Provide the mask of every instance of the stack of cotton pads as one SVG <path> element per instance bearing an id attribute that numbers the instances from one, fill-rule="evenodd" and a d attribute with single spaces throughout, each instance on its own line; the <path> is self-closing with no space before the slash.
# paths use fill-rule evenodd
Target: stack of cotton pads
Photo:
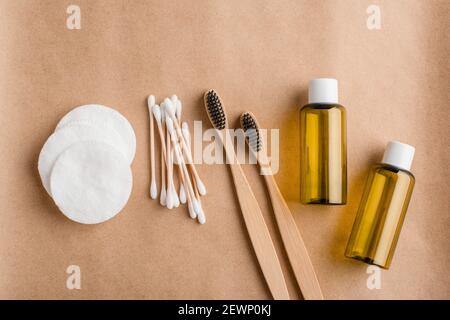
<path id="1" fill-rule="evenodd" d="M 78 107 L 72 110 L 63 117 L 58 124 L 54 133 L 48 138 L 39 155 L 38 166 L 39 173 L 44 187 L 62 213 L 72 220 L 84 224 L 94 224 L 103 222 L 112 218 L 124 208 L 130 196 L 132 188 L 132 174 L 130 166 L 134 158 L 136 149 L 136 139 L 133 128 L 125 117 L 115 110 L 105 106 L 92 104 Z"/>

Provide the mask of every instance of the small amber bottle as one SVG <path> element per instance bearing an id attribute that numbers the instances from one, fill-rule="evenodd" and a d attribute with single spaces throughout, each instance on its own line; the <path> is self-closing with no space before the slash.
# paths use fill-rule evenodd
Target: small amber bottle
<path id="1" fill-rule="evenodd" d="M 415 180 L 413 174 L 409 172 L 415 151 L 414 147 L 395 141 L 388 143 L 382 162 L 373 166 L 370 171 L 345 253 L 347 257 L 352 258 L 387 269 L 389 268 L 392 259 L 414 186 Z"/>
<path id="2" fill-rule="evenodd" d="M 300 199 L 303 204 L 316 204 L 337 205 L 346 204 L 347 190 L 346 139 L 346 115 L 345 108 L 338 103 L 338 83 L 336 79 L 321 78 L 310 81 L 309 86 L 309 103 L 300 109 Z"/>

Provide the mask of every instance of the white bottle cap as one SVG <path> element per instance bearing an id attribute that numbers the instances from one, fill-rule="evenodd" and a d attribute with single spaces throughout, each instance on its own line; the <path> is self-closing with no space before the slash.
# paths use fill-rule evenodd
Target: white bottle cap
<path id="1" fill-rule="evenodd" d="M 388 164 L 408 171 L 410 170 L 415 151 L 415 148 L 407 144 L 402 143 L 397 141 L 390 141 L 387 146 L 383 156 L 382 163 Z"/>
<path id="2" fill-rule="evenodd" d="M 319 79 L 314 79 L 309 82 L 309 103 L 338 104 L 338 82 L 336 79 L 326 78 L 317 78 Z"/>

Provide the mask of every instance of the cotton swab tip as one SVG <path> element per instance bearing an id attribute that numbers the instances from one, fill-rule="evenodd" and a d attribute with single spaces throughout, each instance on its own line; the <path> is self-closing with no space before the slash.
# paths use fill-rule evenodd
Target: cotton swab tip
<path id="1" fill-rule="evenodd" d="M 167 190 L 166 201 L 166 207 L 169 209 L 173 209 L 174 205 L 173 196 L 171 189 L 169 189 Z"/>
<path id="2" fill-rule="evenodd" d="M 200 179 L 200 178 L 197 177 L 196 180 L 198 190 L 201 196 L 202 194 L 202 196 L 206 195 L 206 189 L 203 183 Z"/>
<path id="3" fill-rule="evenodd" d="M 176 111 L 176 115 L 178 120 L 181 120 L 182 106 L 182 104 L 180 100 L 177 100 L 175 103 Z"/>
<path id="4" fill-rule="evenodd" d="M 161 121 L 161 110 L 160 106 L 157 105 L 153 105 L 152 108 L 153 115 L 154 115 L 156 120 L 159 122 Z"/>
<path id="5" fill-rule="evenodd" d="M 199 214 L 197 218 L 198 218 L 199 223 L 203 225 L 204 224 L 206 223 L 206 218 L 202 208 L 201 209 L 201 214 Z"/>
<path id="6" fill-rule="evenodd" d="M 155 105 L 156 103 L 156 99 L 154 95 L 149 95 L 148 100 L 148 106 L 151 107 Z"/>
<path id="7" fill-rule="evenodd" d="M 167 117 L 166 120 L 167 129 L 168 129 L 170 133 L 172 132 L 174 128 L 173 121 L 170 117 Z"/>
<path id="8" fill-rule="evenodd" d="M 173 199 L 174 207 L 177 208 L 180 206 L 180 200 L 174 186 L 172 188 L 172 195 Z"/>
<path id="9" fill-rule="evenodd" d="M 193 199 L 192 202 L 193 208 L 196 214 L 198 215 L 201 210 L 200 204 L 199 203 L 197 199 Z"/>
<path id="10" fill-rule="evenodd" d="M 197 199 L 193 199 L 193 202 L 192 200 L 194 210 L 197 215 L 198 219 L 201 224 L 204 224 L 206 221 L 204 213 L 200 204 Z"/>
<path id="11" fill-rule="evenodd" d="M 160 199 L 160 203 L 162 206 L 166 206 L 166 191 L 163 187 L 161 190 Z"/>
<path id="12" fill-rule="evenodd" d="M 188 209 L 190 216 L 192 219 L 196 219 L 197 218 L 197 214 L 196 214 L 192 204 L 192 203 L 191 201 L 188 205 Z"/>
<path id="13" fill-rule="evenodd" d="M 184 187 L 183 183 L 182 185 L 181 183 L 180 186 L 179 197 L 181 204 L 185 204 L 187 199 L 186 198 L 186 193 Z"/>
<path id="14" fill-rule="evenodd" d="M 165 109 L 168 114 L 172 117 L 176 116 L 175 115 L 174 112 L 174 105 L 170 99 L 166 98 L 164 101 Z"/>
<path id="15" fill-rule="evenodd" d="M 152 199 L 156 199 L 157 197 L 157 189 L 156 182 L 153 180 L 151 183 L 150 191 L 150 195 Z"/>

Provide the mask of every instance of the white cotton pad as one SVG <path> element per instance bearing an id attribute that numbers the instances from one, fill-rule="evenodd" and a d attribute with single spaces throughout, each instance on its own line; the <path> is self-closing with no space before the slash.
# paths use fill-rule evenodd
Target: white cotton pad
<path id="1" fill-rule="evenodd" d="M 57 131 L 61 128 L 72 122 L 85 123 L 90 124 L 98 128 L 102 128 L 105 130 L 113 130 L 117 132 L 121 138 L 124 146 L 126 147 L 126 157 L 129 161 L 130 164 L 134 158 L 136 150 L 136 139 L 134 131 L 128 120 L 121 114 L 112 108 L 101 105 L 94 104 L 90 104 L 77 107 L 73 109 L 62 118 L 57 125 L 56 130 Z"/>
<path id="2" fill-rule="evenodd" d="M 54 165 L 51 176 L 51 189 L 54 201 L 65 216 L 74 221 L 85 224 L 94 224 L 103 222 L 112 218 L 124 208 L 130 196 L 132 188 L 132 174 L 131 169 L 124 156 L 115 148 L 102 142 L 84 141 L 74 144 L 63 152 L 58 158 Z"/>
<path id="3" fill-rule="evenodd" d="M 121 139 L 116 132 L 106 132 L 88 125 L 76 124 L 71 124 L 71 125 L 60 129 L 52 134 L 45 143 L 40 153 L 38 161 L 38 169 L 43 185 L 47 192 L 51 195 L 50 188 L 50 179 L 51 171 L 56 160 L 61 153 L 75 143 L 82 141 L 100 141 L 109 144 L 113 146 L 117 146 L 117 141 Z"/>
<path id="4" fill-rule="evenodd" d="M 111 127 L 103 126 L 95 126 L 92 122 L 80 121 L 71 121 L 66 124 L 62 127 L 56 129 L 55 132 L 57 132 L 61 129 L 65 129 L 69 127 L 76 126 L 87 126 L 92 127 L 98 130 L 102 131 L 103 135 L 109 136 L 108 142 L 114 141 L 113 145 L 122 152 L 122 153 L 127 159 L 130 166 L 133 161 L 134 154 L 130 153 L 130 149 L 125 141 L 122 136 L 120 136 L 118 132 Z"/>

